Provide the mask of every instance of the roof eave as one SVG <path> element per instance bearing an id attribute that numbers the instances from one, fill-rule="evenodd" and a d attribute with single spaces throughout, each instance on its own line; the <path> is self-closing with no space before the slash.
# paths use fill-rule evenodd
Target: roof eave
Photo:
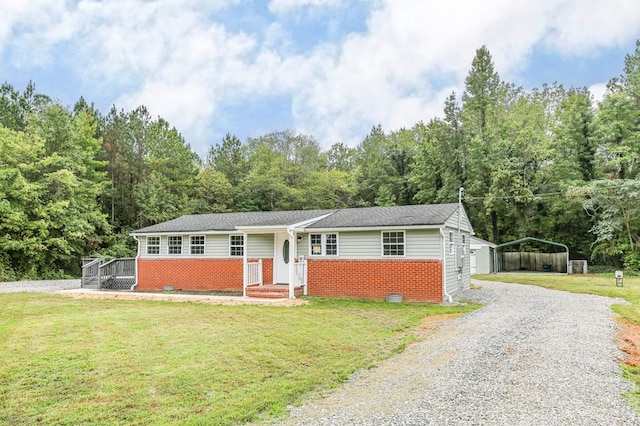
<path id="1" fill-rule="evenodd" d="M 445 224 L 433 224 L 429 225 L 389 225 L 381 226 L 339 227 L 313 228 L 308 227 L 298 231 L 310 233 L 318 232 L 318 233 L 335 231 L 336 232 L 363 231 L 371 231 L 394 230 L 424 229 L 441 229 Z"/>

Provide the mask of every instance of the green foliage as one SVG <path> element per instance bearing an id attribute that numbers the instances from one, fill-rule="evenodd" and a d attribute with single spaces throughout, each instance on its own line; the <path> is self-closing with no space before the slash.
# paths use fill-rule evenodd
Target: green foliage
<path id="1" fill-rule="evenodd" d="M 597 237 L 594 246 L 594 253 L 600 253 L 610 259 L 616 265 L 622 265 L 623 262 L 634 268 L 638 266 L 637 259 L 640 252 L 638 245 L 640 241 L 640 192 L 640 180 L 616 179 L 614 180 L 594 180 L 583 186 L 571 188 L 569 194 L 582 199 L 583 207 L 594 216 L 594 224 L 591 230 Z"/>
<path id="2" fill-rule="evenodd" d="M 18 132 L 0 126 L 0 182 L 0 250 L 4 253 L 3 270 L 8 270 L 4 275 L 19 277 L 65 276 L 69 273 L 78 273 L 80 257 L 94 245 L 99 244 L 100 238 L 108 229 L 107 221 L 95 203 L 105 187 L 104 174 L 97 169 L 104 165 L 94 159 L 100 147 L 100 141 L 94 138 L 95 123 L 85 114 L 72 115 L 58 104 L 43 103 L 37 113 L 29 117 L 25 132 Z"/>
<path id="3" fill-rule="evenodd" d="M 22 93 L 6 83 L 0 87 L 0 147 L 2 151 L 0 179 L 0 279 L 41 276 L 47 270 L 77 273 L 79 257 L 95 253 L 127 253 L 128 244 L 121 244 L 117 235 L 185 214 L 236 211 L 343 208 L 361 206 L 457 202 L 459 187 L 465 187 L 465 206 L 477 236 L 499 243 L 527 236 L 565 242 L 571 251 L 594 261 L 637 268 L 637 213 L 633 196 L 640 169 L 640 41 L 625 59 L 621 75 L 611 80 L 604 98 L 596 108 L 587 89 L 565 88 L 556 84 L 527 91 L 501 79 L 486 45 L 475 51 L 460 99 L 453 93 L 445 100 L 442 117 L 428 119 L 409 128 L 385 131 L 379 124 L 354 148 L 338 142 L 324 150 L 312 136 L 289 131 L 275 132 L 242 141 L 229 133 L 210 149 L 204 161 L 197 157 L 178 131 L 161 117 L 153 118 L 143 105 L 129 112 L 114 108 L 104 117 L 82 98 L 70 110 L 37 93 L 31 82 Z M 605 194 L 615 189 L 631 191 L 619 197 Z"/>

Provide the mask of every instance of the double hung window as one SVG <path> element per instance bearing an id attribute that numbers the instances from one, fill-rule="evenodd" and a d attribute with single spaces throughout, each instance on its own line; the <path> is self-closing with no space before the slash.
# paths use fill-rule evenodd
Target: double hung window
<path id="1" fill-rule="evenodd" d="M 160 237 L 158 236 L 148 236 L 147 239 L 147 254 L 150 255 L 156 255 L 160 254 Z"/>
<path id="2" fill-rule="evenodd" d="M 310 244 L 310 250 L 309 252 L 311 256 L 338 256 L 338 234 L 334 233 L 327 233 L 325 234 L 310 234 L 309 238 Z"/>
<path id="3" fill-rule="evenodd" d="M 382 234 L 382 256 L 405 256 L 405 231 L 383 231 Z"/>
<path id="4" fill-rule="evenodd" d="M 196 235 L 190 237 L 190 255 L 205 255 L 205 235 Z"/>
<path id="5" fill-rule="evenodd" d="M 182 254 L 182 236 L 169 236 L 168 239 L 168 254 L 171 255 L 178 255 Z"/>
<path id="6" fill-rule="evenodd" d="M 230 256 L 244 256 L 244 239 L 243 235 L 230 235 L 229 246 L 229 250 Z"/>

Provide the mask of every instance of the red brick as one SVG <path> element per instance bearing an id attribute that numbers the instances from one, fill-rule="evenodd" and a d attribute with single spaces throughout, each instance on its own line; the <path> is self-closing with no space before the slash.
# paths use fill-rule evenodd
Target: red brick
<path id="1" fill-rule="evenodd" d="M 159 259 L 139 258 L 138 263 L 138 284 L 137 289 L 145 291 L 152 290 L 161 290 L 166 286 L 172 286 L 179 290 L 194 290 L 198 291 L 219 290 L 243 290 L 243 262 L 241 258 L 196 259 L 192 258 Z M 273 275 L 273 259 L 263 259 L 263 280 L 265 284 L 271 284 Z M 258 259 L 249 259 L 253 262 Z"/>
<path id="2" fill-rule="evenodd" d="M 438 260 L 402 259 L 308 259 L 308 295 L 332 297 L 363 298 L 378 300 L 385 300 L 388 294 L 402 294 L 403 301 L 416 302 L 432 302 L 441 303 L 443 299 L 442 284 L 442 263 Z"/>

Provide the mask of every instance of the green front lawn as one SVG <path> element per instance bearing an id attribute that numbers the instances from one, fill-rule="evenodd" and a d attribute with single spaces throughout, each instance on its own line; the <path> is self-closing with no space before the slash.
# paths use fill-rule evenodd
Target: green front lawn
<path id="1" fill-rule="evenodd" d="M 336 386 L 356 370 L 369 367 L 399 351 L 407 343 L 416 339 L 412 329 L 425 316 L 474 310 L 478 305 L 452 307 L 422 304 L 397 304 L 378 302 L 313 299 L 309 305 L 300 307 L 232 306 L 145 301 L 81 300 L 43 294 L 16 293 L 0 295 L 0 424 L 19 424 L 232 424 L 286 414 L 286 406 L 300 401 L 312 392 Z"/>

